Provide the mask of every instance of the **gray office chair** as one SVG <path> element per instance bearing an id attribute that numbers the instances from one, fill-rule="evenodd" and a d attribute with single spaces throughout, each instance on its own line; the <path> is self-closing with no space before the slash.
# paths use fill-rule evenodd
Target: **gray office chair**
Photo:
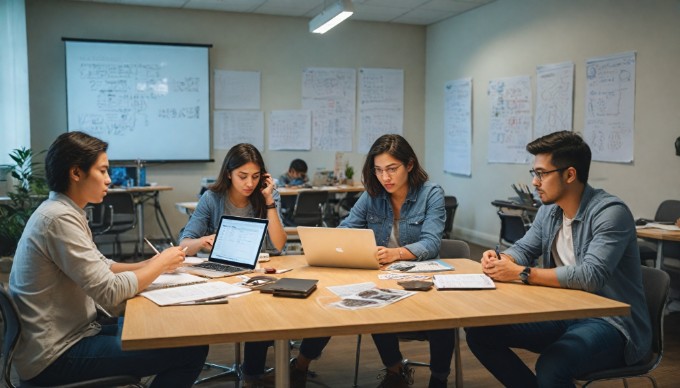
<path id="1" fill-rule="evenodd" d="M 328 191 L 316 190 L 305 190 L 299 192 L 297 195 L 296 201 L 291 219 L 295 226 L 326 226 L 323 219 L 325 207 L 329 197 Z"/>
<path id="2" fill-rule="evenodd" d="M 461 240 L 442 239 L 439 252 L 440 258 L 470 258 L 470 249 L 468 244 Z M 459 328 L 455 328 L 454 360 L 455 364 L 454 372 L 456 381 L 462 381 L 462 365 L 460 355 L 460 347 Z M 421 332 L 406 332 L 404 333 L 399 333 L 398 337 L 400 341 L 427 341 L 425 334 Z M 360 349 L 362 337 L 360 333 L 357 337 L 357 343 L 355 361 L 355 369 L 353 387 L 357 387 L 360 356 Z M 419 366 L 430 367 L 429 363 L 414 361 L 407 359 L 403 359 L 403 366 Z"/>
<path id="3" fill-rule="evenodd" d="M 622 379 L 625 387 L 628 387 L 626 379 L 636 377 L 644 377 L 650 380 L 654 387 L 658 387 L 656 381 L 649 373 L 657 367 L 660 362 L 663 355 L 663 347 L 664 343 L 663 334 L 664 310 L 668 296 L 670 284 L 670 277 L 666 272 L 653 268 L 641 266 L 643 285 L 649 314 L 652 325 L 652 345 L 650 353 L 644 358 L 636 364 L 594 372 L 578 377 L 577 380 L 586 381 L 583 387 L 587 387 L 591 383 L 595 381 Z"/>
<path id="4" fill-rule="evenodd" d="M 11 379 L 11 366 L 15 348 L 19 340 L 21 333 L 21 322 L 18 314 L 18 310 L 5 287 L 0 287 L 0 310 L 2 311 L 3 327 L 2 360 L 3 358 L 2 371 L 3 378 L 7 387 L 16 388 Z M 138 377 L 122 375 L 120 376 L 113 376 L 87 380 L 58 386 L 52 385 L 49 387 L 58 388 L 97 388 L 108 387 L 131 386 L 143 388 L 144 386 Z M 23 382 L 19 383 L 21 388 L 38 388 L 40 387 Z"/>
<path id="5" fill-rule="evenodd" d="M 445 207 L 446 217 L 443 236 L 444 239 L 450 239 L 453 227 L 453 223 L 458 204 L 457 198 L 454 196 L 445 196 Z"/>
<path id="6" fill-rule="evenodd" d="M 521 214 L 514 214 L 498 211 L 497 213 L 500 219 L 501 223 L 499 238 L 499 245 L 509 247 L 517 241 L 522 238 L 530 226 L 530 222 Z"/>

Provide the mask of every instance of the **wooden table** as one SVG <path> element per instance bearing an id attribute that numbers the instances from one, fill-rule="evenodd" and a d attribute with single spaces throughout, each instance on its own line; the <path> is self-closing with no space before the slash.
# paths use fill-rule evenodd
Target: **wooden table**
<path id="1" fill-rule="evenodd" d="M 496 290 L 454 291 L 436 291 L 420 292 L 406 299 L 382 308 L 349 311 L 328 307 L 329 303 L 339 299 L 325 287 L 371 281 L 382 287 L 399 288 L 394 280 L 378 280 L 378 270 L 358 270 L 312 267 L 306 266 L 303 256 L 275 256 L 268 265 L 278 268 L 295 268 L 282 276 L 319 279 L 319 289 L 306 299 L 283 298 L 257 293 L 233 299 L 226 305 L 160 307 L 140 296 L 128 301 L 122 336 L 122 348 L 128 350 L 173 347 L 251 341 L 275 340 L 276 387 L 288 387 L 289 340 L 297 338 L 411 331 L 491 325 L 630 314 L 628 305 L 582 291 L 524 285 L 520 283 L 497 283 Z M 457 273 L 481 273 L 480 263 L 467 259 L 449 259 Z M 235 282 L 236 278 L 226 278 L 221 281 Z"/>
<path id="2" fill-rule="evenodd" d="M 654 228 L 637 228 L 637 237 L 642 238 L 647 238 L 656 240 L 657 244 L 657 256 L 655 266 L 657 269 L 661 269 L 662 263 L 664 258 L 663 251 L 663 241 L 676 241 L 680 242 L 680 231 L 671 231 L 662 229 Z"/>
<path id="3" fill-rule="evenodd" d="M 172 242 L 174 238 L 168 224 L 160 205 L 159 194 L 162 191 L 169 191 L 174 189 L 170 186 L 146 186 L 126 187 L 110 188 L 108 192 L 126 192 L 132 194 L 134 198 L 136 206 L 138 227 L 138 235 L 137 248 L 139 251 L 134 254 L 140 253 L 143 257 L 146 245 L 144 241 L 145 236 L 144 227 L 144 205 L 148 200 L 153 200 L 157 220 L 160 228 L 165 238 Z"/>

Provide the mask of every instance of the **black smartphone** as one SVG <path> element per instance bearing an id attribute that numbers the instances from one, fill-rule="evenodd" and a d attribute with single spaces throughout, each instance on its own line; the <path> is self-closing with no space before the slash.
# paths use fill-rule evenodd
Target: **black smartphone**
<path id="1" fill-rule="evenodd" d="M 259 181 L 260 190 L 262 190 L 268 187 L 266 176 L 266 171 L 262 171 L 260 177 L 260 183 Z"/>

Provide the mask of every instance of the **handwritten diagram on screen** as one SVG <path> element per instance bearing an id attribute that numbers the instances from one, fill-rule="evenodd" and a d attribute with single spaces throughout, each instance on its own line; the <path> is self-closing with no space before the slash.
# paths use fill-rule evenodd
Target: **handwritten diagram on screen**
<path id="1" fill-rule="evenodd" d="M 188 46 L 165 44 L 148 44 L 93 41 L 65 40 L 66 54 L 68 125 L 69 131 L 82 130 L 109 142 L 109 158 L 113 160 L 206 160 L 210 158 L 209 107 L 209 46 Z M 163 147 L 148 146 L 157 143 L 162 139 Z"/>

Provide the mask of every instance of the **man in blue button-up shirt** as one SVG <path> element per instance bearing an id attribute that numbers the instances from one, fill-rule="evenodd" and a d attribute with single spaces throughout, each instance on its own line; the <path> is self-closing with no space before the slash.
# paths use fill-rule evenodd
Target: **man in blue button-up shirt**
<path id="1" fill-rule="evenodd" d="M 574 378 L 585 373 L 636 363 L 651 350 L 651 328 L 642 285 L 638 247 L 633 216 L 627 206 L 619 198 L 587 185 L 591 156 L 590 149 L 580 136 L 566 130 L 547 135 L 528 144 L 526 149 L 535 156 L 532 182 L 543 203 L 528 233 L 513 246 L 498 257 L 492 249 L 483 253 L 482 270 L 496 281 L 521 281 L 527 284 L 584 290 L 631 305 L 631 316 L 622 316 L 532 323 L 467 329 L 467 341 L 472 352 L 501 383 L 509 387 L 572 387 Z M 510 348 L 523 348 L 540 354 L 533 373 Z M 542 254 L 542 268 L 531 267 Z"/>

